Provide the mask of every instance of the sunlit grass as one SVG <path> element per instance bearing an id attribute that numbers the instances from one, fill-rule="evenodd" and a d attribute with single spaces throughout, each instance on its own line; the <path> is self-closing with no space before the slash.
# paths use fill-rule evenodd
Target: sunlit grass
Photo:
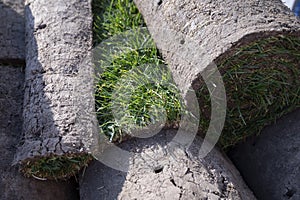
<path id="1" fill-rule="evenodd" d="M 300 106 L 300 39 L 292 36 L 276 36 L 260 40 L 249 44 L 236 50 L 233 54 L 218 64 L 218 68 L 222 72 L 227 96 L 227 114 L 224 128 L 219 143 L 224 149 L 234 145 L 249 136 L 258 135 L 265 126 L 276 121 L 281 116 L 295 109 Z M 203 113 L 201 121 L 201 128 L 205 131 L 208 125 L 210 110 L 210 97 L 204 84 L 198 92 L 198 97 L 201 98 L 202 104 L 200 107 Z"/>
<path id="2" fill-rule="evenodd" d="M 162 119 L 161 115 L 165 115 L 165 125 L 175 124 L 179 121 L 182 110 L 182 105 L 179 93 L 173 81 L 170 71 L 164 66 L 164 62 L 154 44 L 150 43 L 146 48 L 138 45 L 131 49 L 118 55 L 114 55 L 108 66 L 96 66 L 101 69 L 101 73 L 97 74 L 96 81 L 96 110 L 101 132 L 108 136 L 111 141 L 122 138 L 125 135 L 131 135 L 133 130 L 137 127 L 144 127 L 158 122 Z M 145 25 L 141 15 L 132 1 L 128 0 L 117 0 L 107 1 L 93 0 L 94 10 L 94 41 L 95 45 L 105 41 L 105 40 L 130 30 L 136 31 Z M 113 106 L 121 107 L 117 114 L 119 118 L 118 120 L 113 114 Z M 134 82 L 135 87 L 130 87 L 130 82 Z M 158 78 L 154 78 L 155 74 L 159 74 Z M 143 70 L 147 67 L 147 72 Z M 156 112 L 159 110 L 164 112 Z M 148 75 L 151 75 L 149 80 Z"/>

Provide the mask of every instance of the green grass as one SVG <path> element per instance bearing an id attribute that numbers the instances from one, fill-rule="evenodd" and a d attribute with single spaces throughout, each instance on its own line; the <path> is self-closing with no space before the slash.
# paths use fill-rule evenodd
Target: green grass
<path id="1" fill-rule="evenodd" d="M 172 77 L 169 71 L 161 65 L 163 61 L 159 57 L 155 48 L 151 49 L 137 50 L 132 50 L 128 53 L 114 59 L 112 65 L 104 67 L 103 72 L 98 78 L 96 89 L 96 107 L 97 115 L 101 130 L 109 137 L 111 141 L 126 135 L 131 135 L 133 130 L 139 127 L 144 127 L 162 120 L 161 117 L 164 113 L 156 111 L 165 110 L 167 119 L 166 124 L 179 121 L 181 110 L 181 105 L 180 96 L 174 84 L 172 84 Z M 113 109 L 118 117 L 113 116 Z M 153 77 L 147 80 L 147 76 Z M 132 87 L 129 83 L 133 83 Z M 160 77 L 155 79 L 154 77 Z"/>
<path id="2" fill-rule="evenodd" d="M 96 45 L 104 40 L 109 38 L 113 36 L 124 32 L 128 30 L 135 29 L 142 26 L 145 26 L 145 24 L 140 13 L 139 12 L 132 0 L 92 0 L 93 16 L 93 21 L 94 19 L 93 28 L 93 34 L 94 44 Z"/>
<path id="3" fill-rule="evenodd" d="M 37 179 L 44 180 L 50 180 L 67 179 L 72 176 L 74 176 L 79 172 L 82 167 L 87 166 L 90 161 L 92 160 L 92 156 L 84 154 L 82 155 L 71 155 L 55 156 L 51 155 L 47 157 L 31 159 L 23 162 L 23 166 L 21 172 L 27 177 L 33 177 Z"/>
<path id="4" fill-rule="evenodd" d="M 125 135 L 131 135 L 137 128 L 141 128 L 158 122 L 164 120 L 162 116 L 166 116 L 166 125 L 175 124 L 179 121 L 182 110 L 182 105 L 179 93 L 173 81 L 171 74 L 164 65 L 164 63 L 153 42 L 144 49 L 139 43 L 132 48 L 125 52 L 123 52 L 119 55 L 113 55 L 109 65 L 100 66 L 102 72 L 97 75 L 96 96 L 96 110 L 101 132 L 108 136 L 112 142 L 121 138 Z M 141 27 L 145 26 L 143 19 L 132 1 L 126 0 L 119 0 L 103 2 L 98 0 L 93 2 L 94 14 L 94 44 L 96 45 L 108 38 L 121 34 L 129 30 L 138 31 Z M 118 119 L 112 114 L 114 109 L 119 109 L 116 115 Z M 130 86 L 130 82 L 134 82 L 134 87 Z M 152 79 L 147 79 L 148 75 Z"/>
<path id="5" fill-rule="evenodd" d="M 236 49 L 234 53 L 226 59 L 217 64 L 222 75 L 227 95 L 227 114 L 225 124 L 219 144 L 223 149 L 227 149 L 239 142 L 244 140 L 249 136 L 257 136 L 265 126 L 274 122 L 280 117 L 296 108 L 300 107 L 300 39 L 293 36 L 275 36 L 254 42 L 242 47 Z M 206 87 L 203 85 L 197 94 L 202 103 L 200 107 L 204 116 L 201 120 L 201 126 L 203 133 L 207 129 L 209 121 L 210 107 L 210 101 Z"/>

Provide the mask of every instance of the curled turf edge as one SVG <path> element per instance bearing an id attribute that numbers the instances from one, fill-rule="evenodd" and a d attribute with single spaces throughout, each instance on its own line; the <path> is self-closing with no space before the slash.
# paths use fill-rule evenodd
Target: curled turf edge
<path id="1" fill-rule="evenodd" d="M 248 137 L 258 135 L 265 126 L 277 120 L 276 119 L 300 106 L 300 36 L 279 34 L 258 40 L 238 47 L 231 51 L 225 58 L 219 59 L 216 63 L 222 75 L 225 86 L 227 98 L 227 115 L 224 128 L 220 139 L 219 144 L 225 150 Z M 201 114 L 200 129 L 202 133 L 205 133 L 209 123 L 210 117 L 210 100 L 207 89 L 200 77 L 198 83 L 194 84 L 200 104 Z"/>
<path id="2" fill-rule="evenodd" d="M 25 177 L 32 177 L 41 180 L 65 180 L 72 176 L 75 176 L 82 168 L 87 166 L 92 159 L 93 159 L 91 155 L 87 154 L 68 154 L 60 156 L 55 155 L 50 155 L 47 157 L 36 157 L 32 159 L 28 159 L 22 162 L 20 171 L 24 174 Z"/>

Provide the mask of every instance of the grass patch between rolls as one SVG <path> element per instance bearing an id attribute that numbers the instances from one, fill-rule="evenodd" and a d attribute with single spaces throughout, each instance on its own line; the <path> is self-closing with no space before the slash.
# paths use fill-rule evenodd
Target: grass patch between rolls
<path id="1" fill-rule="evenodd" d="M 141 128 L 156 123 L 160 120 L 162 115 L 166 115 L 166 124 L 176 124 L 180 119 L 180 115 L 182 111 L 182 102 L 178 91 L 173 81 L 170 71 L 164 66 L 164 62 L 155 46 L 153 42 L 145 48 L 138 46 L 114 57 L 109 66 L 101 66 L 102 72 L 96 75 L 96 91 L 95 95 L 96 101 L 96 110 L 101 132 L 109 137 L 110 141 L 114 141 L 121 140 L 122 136 L 131 135 L 137 127 Z M 137 31 L 145 25 L 141 15 L 132 1 L 128 0 L 120 0 L 104 1 L 94 0 L 94 17 L 94 40 L 95 46 L 109 38 L 123 33 L 129 30 Z M 113 106 L 116 104 L 123 109 L 118 114 L 120 119 L 116 120 L 113 114 Z M 156 112 L 157 108 L 165 109 L 164 113 Z M 152 80 L 146 79 L 150 74 L 152 79 L 152 77 L 160 77 Z M 129 82 L 133 82 L 134 88 L 128 87 Z M 115 98 L 116 91 L 120 91 Z M 130 99 L 127 99 L 126 95 L 130 95 Z"/>

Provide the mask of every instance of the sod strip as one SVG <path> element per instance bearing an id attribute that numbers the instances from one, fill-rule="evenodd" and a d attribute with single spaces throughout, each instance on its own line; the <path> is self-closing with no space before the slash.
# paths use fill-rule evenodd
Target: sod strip
<path id="1" fill-rule="evenodd" d="M 15 161 L 21 163 L 21 171 L 28 177 L 32 176 L 39 179 L 64 179 L 75 174 L 92 159 L 89 155 L 98 144 L 97 129 L 97 121 L 94 112 L 93 68 L 89 54 L 92 46 L 92 26 L 91 4 L 90 0 L 83 1 L 75 0 L 63 1 L 30 0 L 26 2 L 25 14 L 26 22 L 26 66 L 23 122 L 23 139 L 16 155 Z"/>
<path id="2" fill-rule="evenodd" d="M 202 111 L 200 125 L 202 134 L 204 134 L 209 121 L 210 113 L 209 103 L 210 99 L 208 92 L 204 93 L 205 83 L 201 80 L 201 76 L 212 63 L 216 64 L 222 75 L 227 95 L 227 114 L 224 133 L 221 138 L 221 143 L 224 149 L 252 134 L 258 134 L 263 127 L 285 113 L 299 107 L 299 52 L 300 20 L 280 1 L 274 0 L 268 1 L 250 0 L 242 1 L 218 0 L 214 1 L 180 0 L 166 0 L 155 2 L 144 0 L 133 0 L 142 14 L 149 30 L 156 44 L 172 72 L 175 81 L 184 97 L 191 85 L 196 90 Z"/>
<path id="3" fill-rule="evenodd" d="M 94 40 L 95 46 L 103 44 L 109 39 L 110 46 L 121 46 L 116 42 L 112 42 L 115 36 L 126 38 L 133 48 L 118 55 L 108 53 L 107 57 L 111 57 L 109 64 L 106 66 L 102 65 L 96 66 L 101 69 L 101 73 L 96 75 L 96 108 L 101 134 L 105 134 L 111 141 L 118 142 L 123 140 L 133 133 L 137 131 L 137 127 L 141 128 L 158 123 L 163 113 L 153 111 L 160 110 L 164 110 L 166 115 L 165 125 L 169 127 L 175 126 L 180 119 L 180 115 L 183 110 L 182 105 L 181 98 L 176 86 L 173 81 L 171 73 L 160 56 L 150 35 L 144 34 L 145 40 L 137 41 L 135 37 L 128 33 L 129 30 L 138 35 L 145 25 L 141 15 L 132 0 L 93 0 L 94 27 Z M 112 113 L 118 109 L 119 120 L 118 121 Z M 136 87 L 130 86 L 133 81 Z M 146 77 L 152 75 L 150 79 Z M 147 40 L 147 45 L 144 44 Z"/>

